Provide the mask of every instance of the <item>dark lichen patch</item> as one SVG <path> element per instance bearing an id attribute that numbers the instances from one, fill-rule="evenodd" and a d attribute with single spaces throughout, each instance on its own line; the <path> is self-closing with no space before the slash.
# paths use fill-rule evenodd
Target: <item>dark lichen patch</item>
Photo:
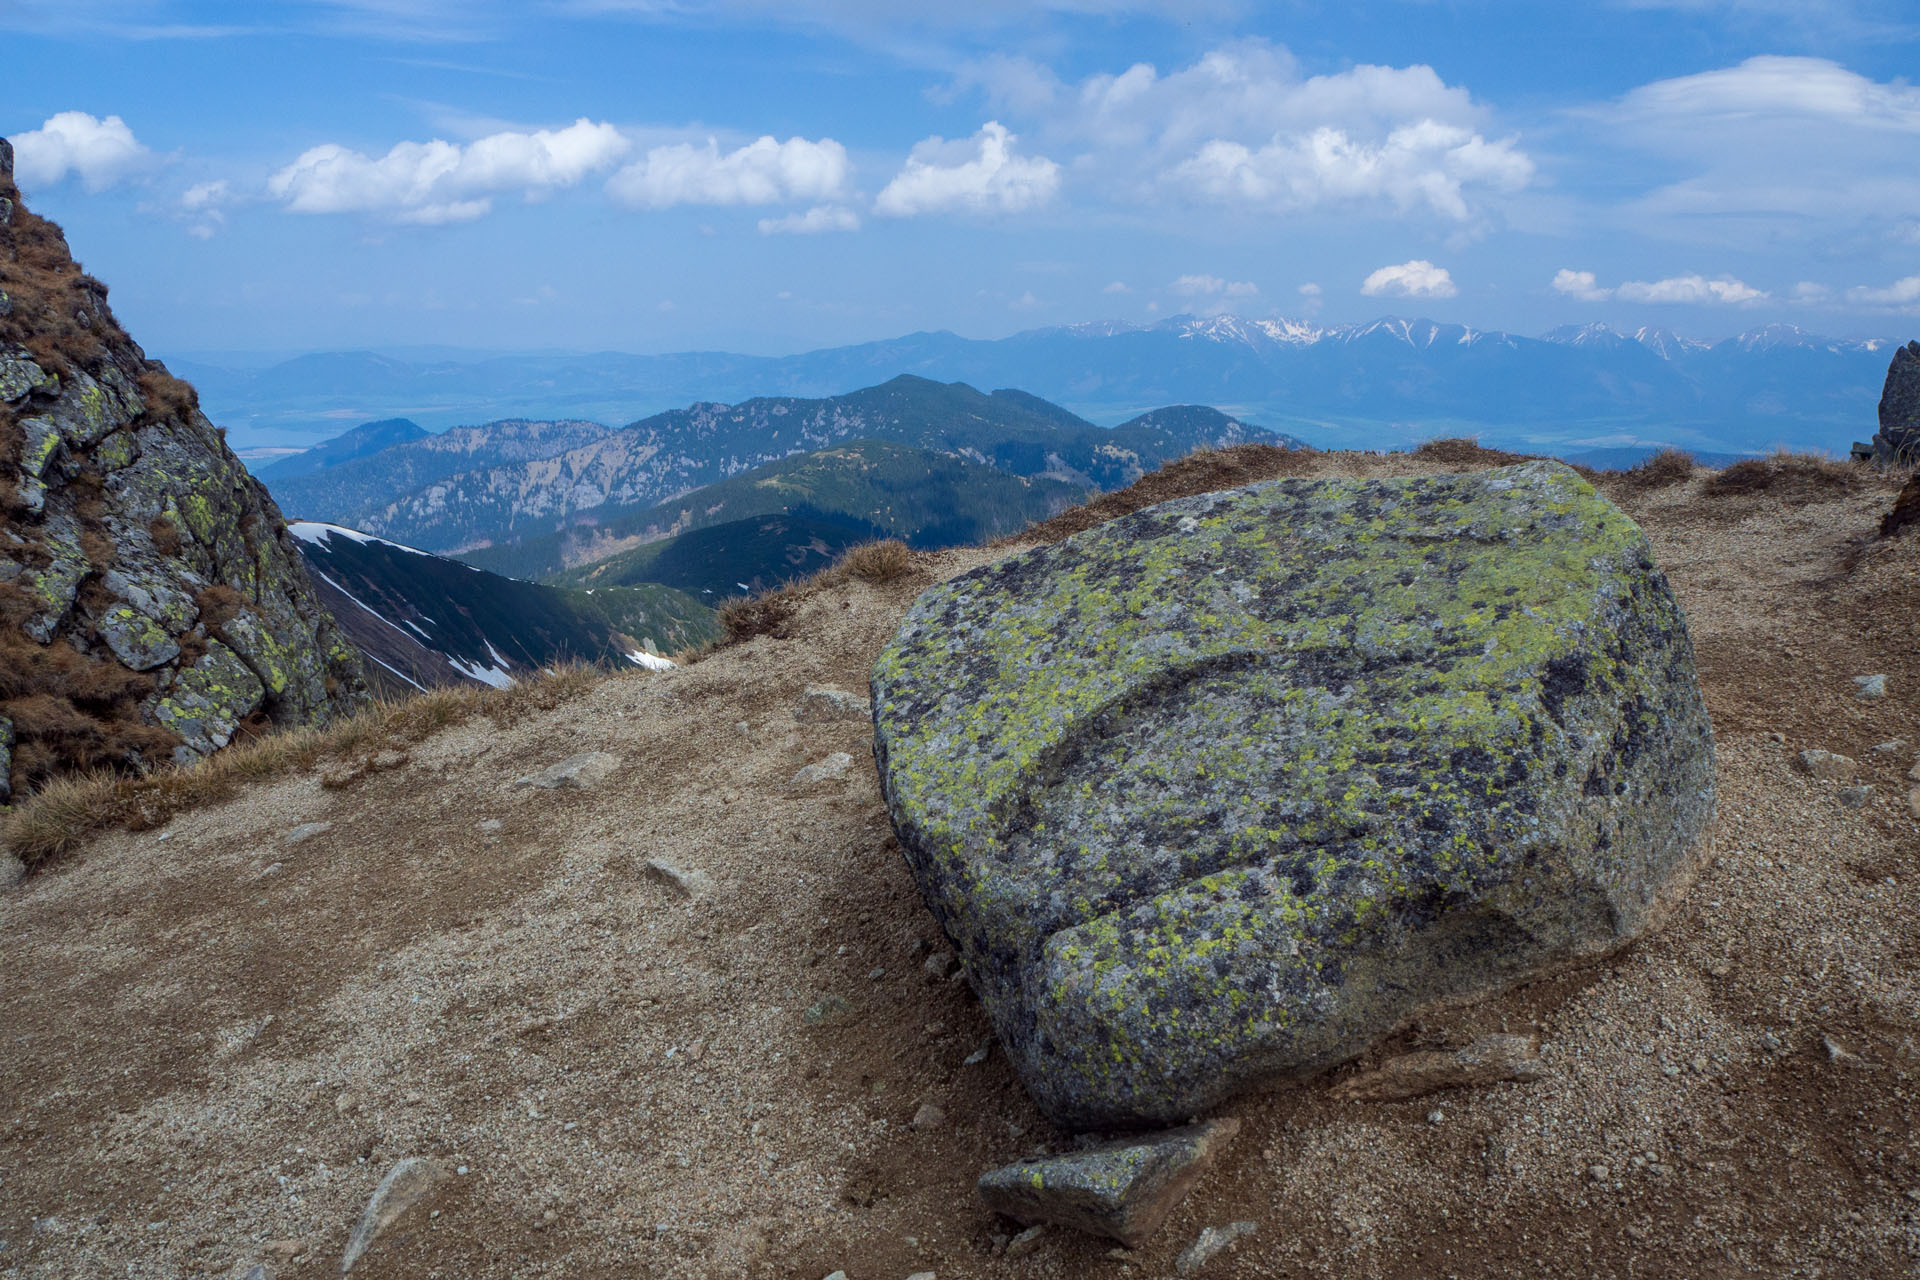
<path id="1" fill-rule="evenodd" d="M 1257 1077 L 1337 1063 L 1428 999 L 1507 981 L 1564 954 L 1602 949 L 1638 929 L 1711 804 L 1711 743 L 1682 620 L 1634 525 L 1564 466 L 1533 464 L 1479 475 L 1367 483 L 1291 479 L 1164 504 L 951 581 L 923 595 L 875 666 L 876 752 L 895 825 L 927 901 L 955 939 L 1013 1057 L 1044 1108 L 1068 1124 L 1127 1124 L 1186 1116 Z"/>

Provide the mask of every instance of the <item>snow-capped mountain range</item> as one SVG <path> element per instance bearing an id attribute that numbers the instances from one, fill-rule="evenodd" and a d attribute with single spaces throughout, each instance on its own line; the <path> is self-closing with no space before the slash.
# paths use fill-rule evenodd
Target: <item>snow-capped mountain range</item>
<path id="1" fill-rule="evenodd" d="M 1385 317 L 1362 324 L 1322 325 L 1308 320 L 1182 315 L 1143 326 L 1109 321 L 1032 330 L 982 341 L 939 331 L 776 358 L 704 352 L 651 356 L 617 354 L 510 356 L 414 363 L 366 352 L 306 356 L 259 372 L 175 364 L 195 381 L 210 415 L 244 445 L 299 443 L 335 433 L 342 418 L 404 415 L 430 430 L 509 418 L 572 418 L 616 426 L 697 401 L 732 405 L 759 396 L 829 398 L 906 373 L 990 391 L 1017 387 L 1104 425 L 1119 423 L 1159 404 L 1203 404 L 1323 446 L 1392 448 L 1440 434 L 1478 434 L 1489 444 L 1546 449 L 1662 442 L 1721 454 L 1758 451 L 1776 444 L 1841 451 L 1872 433 L 1890 342 L 1835 339 L 1777 323 L 1709 345 L 1651 325 L 1624 333 L 1603 325 L 1567 326 L 1537 338 L 1417 318 Z"/>

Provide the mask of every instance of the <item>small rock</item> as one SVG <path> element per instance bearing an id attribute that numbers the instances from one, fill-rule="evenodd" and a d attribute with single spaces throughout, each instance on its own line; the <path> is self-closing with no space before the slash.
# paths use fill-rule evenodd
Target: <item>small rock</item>
<path id="1" fill-rule="evenodd" d="M 843 1271 L 836 1271 L 824 1277 L 824 1280 L 848 1280 L 846 1273 Z"/>
<path id="2" fill-rule="evenodd" d="M 1909 790 L 1907 800 L 1910 812 L 1915 818 L 1920 818 L 1920 787 L 1916 787 Z M 0 871 L 0 884 L 5 881 L 4 871 Z"/>
<path id="3" fill-rule="evenodd" d="M 264 1264 L 254 1264 L 241 1275 L 240 1280 L 270 1280 L 270 1274 Z"/>
<path id="4" fill-rule="evenodd" d="M 488 818 L 480 821 L 477 825 L 477 830 L 486 833 L 494 833 L 503 829 L 504 824 L 501 820 L 494 818 Z"/>
<path id="5" fill-rule="evenodd" d="M 975 1066 L 983 1064 L 989 1058 L 991 1051 L 991 1042 L 976 1049 L 965 1057 L 962 1062 L 962 1066 Z"/>
<path id="6" fill-rule="evenodd" d="M 817 762 L 803 767 L 794 774 L 791 780 L 792 784 L 798 786 L 812 785 L 841 777 L 849 771 L 852 763 L 852 756 L 844 752 L 835 752 Z"/>
<path id="7" fill-rule="evenodd" d="M 907 1280 L 937 1280 L 936 1272 L 931 1271 L 920 1271 L 907 1276 Z"/>
<path id="8" fill-rule="evenodd" d="M 1594 1164 L 1587 1169 L 1590 1180 L 1596 1183 L 1605 1183 L 1611 1176 L 1611 1170 L 1606 1164 Z"/>
<path id="9" fill-rule="evenodd" d="M 801 723 L 826 723 L 838 721 L 862 721 L 871 719 L 871 707 L 867 699 L 839 689 L 811 685 L 806 687 L 796 705 L 793 713 L 795 720 Z"/>
<path id="10" fill-rule="evenodd" d="M 1911 749 L 1911 745 L 1906 739 L 1896 738 L 1875 745 L 1871 750 L 1876 754 L 1890 756 L 1899 756 L 1907 754 Z"/>
<path id="11" fill-rule="evenodd" d="M 1855 809 L 1864 808 L 1871 799 L 1874 789 L 1870 784 L 1845 788 L 1838 792 L 1837 798 L 1844 807 Z"/>
<path id="12" fill-rule="evenodd" d="M 410 1209 L 420 1203 L 447 1175 L 436 1161 L 418 1157 L 408 1157 L 397 1162 L 377 1187 L 354 1228 L 342 1257 L 341 1274 L 346 1274 L 380 1235 Z"/>
<path id="13" fill-rule="evenodd" d="M 332 823 L 327 821 L 317 821 L 298 825 L 285 834 L 284 843 L 289 846 L 297 845 L 313 837 L 324 833 L 332 829 Z"/>
<path id="14" fill-rule="evenodd" d="M 1136 1247 L 1156 1230 L 1239 1130 L 1239 1121 L 1229 1118 L 1137 1138 L 1107 1143 L 1065 1154 L 1022 1161 L 982 1175 L 977 1191 L 989 1208 L 1023 1223 L 1052 1223 L 1114 1238 L 1127 1247 Z"/>
<path id="15" fill-rule="evenodd" d="M 851 1019 L 852 1005 L 842 996 L 829 994 L 817 1001 L 804 1012 L 803 1020 L 807 1026 L 816 1027 L 835 1025 Z"/>
<path id="16" fill-rule="evenodd" d="M 1823 1036 L 1823 1044 L 1831 1062 L 1859 1061 L 1859 1056 L 1851 1052 L 1830 1036 Z"/>
<path id="17" fill-rule="evenodd" d="M 1008 1243 L 1004 1256 L 1008 1260 L 1016 1260 L 1030 1254 L 1036 1250 L 1045 1233 L 1045 1226 L 1033 1226 L 1015 1235 Z"/>
<path id="18" fill-rule="evenodd" d="M 1794 759 L 1794 766 L 1799 772 L 1824 780 L 1838 780 L 1852 777 L 1857 767 L 1857 762 L 1849 757 L 1821 749 L 1813 748 L 1800 751 Z"/>
<path id="19" fill-rule="evenodd" d="M 21 883 L 26 878 L 27 870 L 23 861 L 11 853 L 0 854 L 0 889 L 12 887 Z"/>
<path id="20" fill-rule="evenodd" d="M 1403 1100 L 1446 1089 L 1486 1085 L 1501 1081 L 1534 1081 L 1544 1075 L 1537 1036 L 1490 1035 L 1454 1052 L 1418 1052 L 1391 1058 L 1375 1070 L 1354 1076 L 1332 1089 L 1333 1097 L 1356 1101 L 1379 1102 Z"/>
<path id="21" fill-rule="evenodd" d="M 1853 678 L 1857 688 L 1856 696 L 1862 700 L 1880 700 L 1886 696 L 1886 674 L 1874 674 L 1865 676 L 1857 676 Z"/>
<path id="22" fill-rule="evenodd" d="M 1437 1126 L 1444 1123 L 1446 1118 L 1444 1111 L 1439 1109 L 1435 1109 L 1428 1114 L 1427 1121 L 1431 1125 Z"/>
<path id="23" fill-rule="evenodd" d="M 926 958 L 922 965 L 923 971 L 929 978 L 936 981 L 946 979 L 956 963 L 956 956 L 951 952 L 942 950 L 934 952 Z"/>
<path id="24" fill-rule="evenodd" d="M 568 758 L 538 773 L 519 778 L 512 785 L 517 788 L 532 787 L 547 789 L 587 789 L 598 785 L 614 774 L 620 766 L 620 758 L 608 752 L 588 752 Z"/>
<path id="25" fill-rule="evenodd" d="M 917 1130 L 922 1130 L 938 1127 L 946 1122 L 946 1114 L 940 1106 L 931 1102 L 921 1104 L 910 1121 L 910 1127 Z"/>
<path id="26" fill-rule="evenodd" d="M 1239 1239 L 1257 1231 L 1257 1224 L 1250 1221 L 1235 1221 L 1224 1227 L 1208 1227 L 1202 1230 L 1197 1239 L 1177 1256 L 1174 1269 L 1180 1276 L 1190 1276 L 1198 1273 L 1207 1262 Z"/>
<path id="27" fill-rule="evenodd" d="M 308 1248 L 307 1242 L 301 1238 L 281 1238 L 267 1241 L 261 1247 L 261 1252 L 276 1260 L 289 1261 L 307 1252 Z"/>
<path id="28" fill-rule="evenodd" d="M 645 877 L 668 888 L 670 892 L 683 899 L 694 900 L 706 896 L 712 886 L 711 878 L 700 870 L 686 871 L 660 859 L 649 859 L 642 870 Z"/>
<path id="29" fill-rule="evenodd" d="M 1909 780 L 1920 781 L 1920 760 L 1917 760 L 1915 764 L 1909 771 L 1907 775 Z"/>

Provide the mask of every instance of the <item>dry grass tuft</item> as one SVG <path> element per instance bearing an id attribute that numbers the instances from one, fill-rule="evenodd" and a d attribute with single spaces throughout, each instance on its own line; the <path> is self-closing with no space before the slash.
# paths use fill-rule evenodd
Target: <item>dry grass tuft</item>
<path id="1" fill-rule="evenodd" d="M 1629 488 L 1649 490 L 1667 487 L 1685 482 L 1691 478 L 1697 468 L 1697 463 L 1690 453 L 1670 447 L 1661 450 L 1635 466 L 1619 473 L 1613 478 L 1615 482 Z"/>
<path id="2" fill-rule="evenodd" d="M 756 597 L 734 599 L 723 602 L 716 612 L 723 631 L 723 638 L 713 647 L 718 648 L 746 641 L 761 635 L 786 639 L 798 602 L 798 588 L 791 585 Z"/>
<path id="3" fill-rule="evenodd" d="M 898 539 L 887 539 L 858 545 L 847 550 L 839 561 L 839 566 L 851 577 L 877 584 L 892 582 L 907 576 L 915 568 L 915 555 L 905 542 Z"/>
<path id="4" fill-rule="evenodd" d="M 1818 499 L 1855 491 L 1861 484 L 1860 470 L 1853 464 L 1825 455 L 1780 450 L 1764 458 L 1752 459 L 1733 464 L 1709 478 L 1701 490 L 1709 497 L 1726 497 L 1766 492 L 1778 498 Z"/>
<path id="5" fill-rule="evenodd" d="M 1425 441 L 1412 451 L 1413 456 L 1440 466 L 1482 469 L 1516 464 L 1531 460 L 1529 456 L 1506 451 L 1483 448 L 1475 438 L 1450 437 Z"/>
<path id="6" fill-rule="evenodd" d="M 118 827 L 139 831 L 163 825 L 176 814 L 231 798 L 244 786 L 324 766 L 329 784 L 344 786 L 405 761 L 405 748 L 480 714 L 505 727 L 533 713 L 552 710 L 614 676 L 591 666 L 562 667 L 502 689 L 480 688 L 440 689 L 402 701 L 377 704 L 331 725 L 259 734 L 189 766 L 163 769 L 138 778 L 99 769 L 57 777 L 0 819 L 0 851 L 11 853 L 30 868 L 70 851 L 98 833 Z"/>

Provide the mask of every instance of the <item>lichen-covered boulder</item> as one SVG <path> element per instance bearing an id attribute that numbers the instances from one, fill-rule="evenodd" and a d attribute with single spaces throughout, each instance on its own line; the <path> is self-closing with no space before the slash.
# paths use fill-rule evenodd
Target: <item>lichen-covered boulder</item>
<path id="1" fill-rule="evenodd" d="M 1532 463 L 1483 473 L 1370 482 L 1289 479 L 1162 504 L 937 585 L 915 603 L 872 671 L 876 758 L 892 820 L 924 897 L 952 939 L 1005 1047 L 1039 1106 L 1068 1128 L 1118 1128 L 1182 1120 L 1257 1082 L 1318 1071 L 1353 1057 L 1426 1004 L 1490 993 L 1562 962 L 1607 952 L 1646 929 L 1689 866 L 1688 851 L 1713 811 L 1713 746 L 1683 618 L 1636 525 L 1562 464 Z"/>

